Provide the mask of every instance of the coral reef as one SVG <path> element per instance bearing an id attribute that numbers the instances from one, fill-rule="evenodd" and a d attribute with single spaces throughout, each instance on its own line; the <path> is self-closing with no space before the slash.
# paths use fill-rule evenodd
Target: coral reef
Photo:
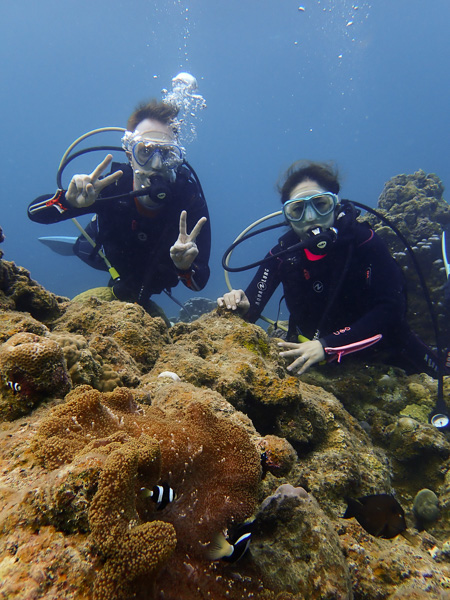
<path id="1" fill-rule="evenodd" d="M 428 174 L 420 170 L 410 175 L 403 174 L 395 176 L 386 183 L 378 201 L 377 210 L 400 230 L 412 247 L 421 270 L 425 277 L 436 312 L 439 316 L 439 324 L 443 339 L 448 339 L 450 335 L 450 326 L 443 302 L 443 287 L 446 283 L 445 272 L 441 250 L 441 235 L 444 228 L 450 224 L 450 207 L 443 197 L 444 187 L 437 174 Z M 394 257 L 402 267 L 408 285 L 408 320 L 413 330 L 427 343 L 432 345 L 436 343 L 429 318 L 424 318 L 429 312 L 420 282 L 410 256 L 402 242 L 389 227 L 372 215 L 364 217 L 388 245 Z"/>
<path id="2" fill-rule="evenodd" d="M 46 323 L 50 322 L 62 314 L 65 304 L 68 299 L 53 294 L 31 279 L 30 273 L 22 267 L 16 266 L 13 262 L 5 261 L 0 256 L 0 308 L 3 310 L 13 310 L 30 313 L 32 317 Z"/>
<path id="3" fill-rule="evenodd" d="M 77 303 L 71 303 L 61 317 L 55 321 L 52 327 L 53 332 L 67 332 L 82 335 L 90 340 L 90 346 L 97 350 L 105 362 L 114 364 L 117 345 L 129 355 L 140 369 L 144 371 L 152 367 L 164 346 L 169 342 L 166 326 L 161 319 L 150 317 L 140 305 L 116 301 L 112 302 L 103 302 L 92 296 L 88 301 Z M 108 344 L 103 343 L 106 338 Z"/>
<path id="4" fill-rule="evenodd" d="M 289 375 L 276 343 L 263 329 L 217 309 L 190 322 L 179 322 L 169 329 L 161 318 L 153 318 L 137 305 L 91 297 L 75 302 L 59 299 L 32 282 L 26 270 L 0 260 L 0 502 L 0 596 L 13 599 L 82 600 L 229 600 L 247 598 L 263 600 L 450 598 L 450 433 L 430 427 L 427 419 L 437 400 L 437 382 L 425 374 L 409 375 L 398 368 L 349 356 L 341 363 L 318 366 L 300 378 Z M 438 307 L 442 275 L 438 244 L 440 229 L 450 221 L 439 178 L 420 172 L 391 179 L 380 198 L 380 206 L 408 233 L 430 278 L 434 301 Z M 348 498 L 380 493 L 394 494 L 404 509 L 408 528 L 404 535 L 387 541 L 369 535 L 355 519 L 342 519 Z M 230 540 L 244 522 L 253 532 L 249 550 L 236 564 L 208 558 L 208 545 L 220 533 Z M 155 485 L 174 490 L 174 500 L 160 505 L 149 496 Z M 408 261 L 385 229 L 376 225 L 402 263 Z M 421 301 L 407 270 L 414 310 L 423 312 Z M 444 398 L 449 401 L 450 379 L 444 380 Z M 419 314 L 417 325 L 428 328 Z"/>
<path id="5" fill-rule="evenodd" d="M 49 338 L 26 332 L 21 332 L 13 335 L 0 346 L 0 384 L 1 388 L 0 405 L 0 420 L 13 419 L 30 412 L 33 408 L 42 398 L 58 395 L 63 396 L 70 388 L 70 381 L 63 353 L 59 345 Z"/>

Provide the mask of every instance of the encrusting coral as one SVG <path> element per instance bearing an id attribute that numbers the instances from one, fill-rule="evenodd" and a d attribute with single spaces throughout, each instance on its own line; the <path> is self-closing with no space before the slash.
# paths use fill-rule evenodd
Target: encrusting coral
<path id="1" fill-rule="evenodd" d="M 31 278 L 29 271 L 22 267 L 17 266 L 12 262 L 2 260 L 3 252 L 0 256 L 0 308 L 4 310 L 13 310 L 30 313 L 32 317 L 46 323 L 50 322 L 62 314 L 65 304 L 68 300 L 68 298 L 57 296 L 48 291 Z"/>
<path id="2" fill-rule="evenodd" d="M 7 368 L 5 347 L 15 349 L 14 340 L 30 339 L 45 346 L 39 371 L 27 364 L 42 387 L 23 402 L 22 388 L 7 369 L 1 372 L 2 419 L 0 433 L 0 596 L 10 599 L 82 600 L 238 600 L 250 598 L 261 600 L 378 599 L 423 598 L 441 600 L 450 596 L 450 441 L 447 431 L 438 431 L 427 422 L 437 396 L 437 381 L 423 374 L 408 375 L 400 369 L 351 354 L 339 364 L 318 365 L 300 378 L 289 375 L 276 342 L 263 329 L 227 312 L 215 310 L 190 323 L 179 323 L 168 329 L 160 318 L 152 318 L 136 305 L 92 298 L 77 304 L 51 296 L 30 280 L 25 271 L 8 263 L 0 263 L 0 353 Z M 400 225 L 405 220 L 421 264 L 430 276 L 432 296 L 438 309 L 445 278 L 439 256 L 439 233 L 450 215 L 438 177 L 420 172 L 389 181 L 379 203 Z M 348 498 L 393 493 L 405 512 L 408 538 L 381 539 L 371 535 L 354 519 L 342 519 Z M 249 550 L 237 563 L 210 559 L 209 544 L 221 533 L 234 544 L 243 524 L 253 533 Z M 56 386 L 51 365 L 66 364 L 67 382 Z M 399 261 L 408 267 L 402 248 L 391 246 Z M 411 307 L 421 307 L 418 290 L 413 286 Z M 152 492 L 165 489 L 166 500 L 158 502 Z M 416 496 L 427 510 L 418 518 Z M 375 226 L 381 235 L 393 243 L 383 226 Z M 449 381 L 444 381 L 444 399 L 448 401 Z M 427 328 L 420 308 L 417 320 Z M 13 413 L 21 402 L 25 413 Z M 75 388 L 66 395 L 68 381 Z"/>
<path id="3" fill-rule="evenodd" d="M 49 338 L 26 332 L 15 334 L 0 346 L 0 376 L 1 386 L 0 419 L 12 419 L 28 413 L 44 396 L 64 395 L 70 388 L 70 381 L 64 356 L 61 347 L 54 341 Z"/>
<path id="4" fill-rule="evenodd" d="M 92 296 L 88 301 L 72 303 L 68 306 L 63 315 L 52 324 L 52 332 L 68 332 L 82 335 L 90 341 L 96 350 L 95 340 L 100 344 L 100 338 L 110 338 L 113 343 L 111 347 L 103 345 L 98 350 L 105 361 L 114 364 L 114 355 L 117 345 L 124 350 L 134 360 L 136 365 L 144 372 L 152 367 L 163 347 L 170 342 L 167 331 L 167 327 L 162 319 L 150 317 L 140 305 L 116 301 L 112 302 L 103 302 Z"/>

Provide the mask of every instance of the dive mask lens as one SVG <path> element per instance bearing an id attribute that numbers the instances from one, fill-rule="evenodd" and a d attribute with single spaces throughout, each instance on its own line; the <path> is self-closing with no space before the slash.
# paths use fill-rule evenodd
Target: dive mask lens
<path id="1" fill-rule="evenodd" d="M 333 211 L 339 198 L 334 194 L 330 192 L 324 192 L 326 193 L 317 194 L 301 198 L 295 198 L 287 201 L 283 206 L 283 211 L 287 220 L 297 222 L 302 220 L 305 214 L 307 204 L 310 204 L 319 216 L 327 216 Z"/>
<path id="2" fill-rule="evenodd" d="M 161 163 L 161 165 L 169 169 L 176 169 L 183 161 L 183 150 L 177 144 L 161 143 L 162 142 L 157 143 L 149 141 L 140 141 L 133 145 L 132 151 L 134 159 L 140 167 L 150 166 L 154 159 L 158 157 Z"/>
<path id="3" fill-rule="evenodd" d="M 162 166 L 166 168 L 173 169 L 177 168 L 183 162 L 183 151 L 181 147 L 175 144 L 147 141 L 138 141 L 133 145 L 132 152 L 134 158 L 137 164 L 142 167 L 150 166 L 151 168 L 154 159 L 158 157 Z"/>

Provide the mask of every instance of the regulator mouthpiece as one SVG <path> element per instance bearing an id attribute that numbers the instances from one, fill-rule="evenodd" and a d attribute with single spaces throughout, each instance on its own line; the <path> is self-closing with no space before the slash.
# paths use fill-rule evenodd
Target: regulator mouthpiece
<path id="1" fill-rule="evenodd" d="M 316 227 L 308 232 L 308 238 L 306 246 L 310 251 L 320 255 L 326 254 L 329 250 L 330 246 L 336 242 L 337 236 L 337 231 L 334 227 L 324 230 L 320 227 Z"/>

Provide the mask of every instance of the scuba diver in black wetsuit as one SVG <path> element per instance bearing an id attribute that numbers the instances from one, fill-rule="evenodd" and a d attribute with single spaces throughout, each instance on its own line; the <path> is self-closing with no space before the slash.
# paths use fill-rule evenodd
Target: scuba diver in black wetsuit
<path id="1" fill-rule="evenodd" d="M 160 314 L 160 309 L 150 300 L 150 296 L 172 288 L 181 280 L 189 288 L 198 292 L 205 286 L 209 278 L 210 232 L 208 209 L 198 178 L 192 168 L 184 159 L 184 150 L 178 143 L 176 117 L 179 109 L 173 105 L 153 100 L 137 107 L 128 120 L 127 127 L 122 143 L 130 164 L 112 163 L 111 174 L 101 179 L 101 175 L 113 159 L 109 154 L 90 175 L 74 175 L 66 191 L 61 189 L 54 195 L 40 196 L 28 206 L 29 219 L 41 223 L 54 223 L 89 213 L 96 213 L 86 229 L 90 242 L 81 234 L 73 248 L 74 253 L 95 269 L 108 270 L 104 257 L 108 258 L 111 273 L 116 273 L 110 283 L 111 298 L 138 303 L 151 313 Z"/>
<path id="2" fill-rule="evenodd" d="M 356 221 L 358 213 L 352 202 L 338 199 L 340 187 L 337 174 L 329 165 L 302 161 L 291 166 L 280 189 L 284 215 L 290 229 L 267 255 L 246 291 L 234 289 L 217 299 L 219 307 L 237 311 L 249 322 L 256 322 L 279 283 L 283 284 L 284 298 L 290 314 L 287 341 L 278 343 L 282 349 L 281 356 L 293 359 L 287 370 L 302 374 L 314 364 L 326 360 L 341 359 L 344 355 L 371 347 L 388 350 L 397 364 L 409 363 L 415 371 L 423 371 L 435 376 L 438 371 L 438 360 L 431 350 L 411 332 L 406 322 L 406 297 L 405 284 L 401 269 L 392 257 L 384 243 L 367 224 Z"/>

